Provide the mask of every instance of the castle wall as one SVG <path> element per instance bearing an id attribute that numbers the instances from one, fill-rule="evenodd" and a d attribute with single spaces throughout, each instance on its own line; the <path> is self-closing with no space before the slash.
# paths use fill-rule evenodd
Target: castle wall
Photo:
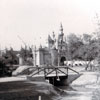
<path id="1" fill-rule="evenodd" d="M 37 60 L 36 65 L 50 65 L 51 63 L 51 56 L 49 52 L 50 51 L 48 51 L 44 49 L 39 49 L 37 53 L 37 57 L 36 58 Z"/>
<path id="2" fill-rule="evenodd" d="M 39 49 L 36 54 L 36 65 L 44 65 L 44 57 L 43 50 L 41 50 Z"/>
<path id="3" fill-rule="evenodd" d="M 51 60 L 52 65 L 57 66 L 58 64 L 58 54 L 57 49 L 52 49 L 51 52 L 51 58 L 52 62 Z"/>
<path id="4" fill-rule="evenodd" d="M 47 52 L 44 56 L 44 63 L 47 65 L 51 65 L 51 55 L 48 53 Z"/>

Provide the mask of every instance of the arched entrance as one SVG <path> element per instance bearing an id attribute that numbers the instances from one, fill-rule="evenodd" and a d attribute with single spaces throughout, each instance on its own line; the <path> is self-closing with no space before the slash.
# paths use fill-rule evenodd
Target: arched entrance
<path id="1" fill-rule="evenodd" d="M 60 61 L 60 65 L 63 66 L 64 65 L 64 61 L 66 61 L 66 57 L 62 56 L 64 57 L 61 57 Z"/>

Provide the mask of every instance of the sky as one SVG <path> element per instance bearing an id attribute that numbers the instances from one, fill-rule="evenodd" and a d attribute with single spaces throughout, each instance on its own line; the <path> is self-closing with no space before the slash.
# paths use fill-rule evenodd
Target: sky
<path id="1" fill-rule="evenodd" d="M 71 33 L 75 33 L 79 35 L 80 34 L 87 33 L 91 34 L 96 28 L 96 22 L 95 18 L 96 12 L 99 16 L 100 14 L 100 0 L 0 0 L 0 48 L 3 49 L 6 47 L 12 47 L 17 50 L 18 48 L 19 50 L 21 46 L 24 46 L 23 40 L 27 45 L 31 46 L 32 45 L 38 45 L 47 43 L 47 40 L 48 34 L 52 35 L 53 30 L 57 36 L 59 34 L 60 24 L 61 23 L 62 23 L 64 30 L 64 34 L 67 35 Z"/>

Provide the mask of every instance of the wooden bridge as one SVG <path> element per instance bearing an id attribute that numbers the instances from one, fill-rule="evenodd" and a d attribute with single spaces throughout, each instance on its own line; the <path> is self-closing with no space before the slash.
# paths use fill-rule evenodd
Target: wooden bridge
<path id="1" fill-rule="evenodd" d="M 45 66 L 43 67 L 33 67 L 32 69 L 32 73 L 29 75 L 27 76 L 30 78 L 35 78 L 33 77 L 37 78 L 40 77 L 45 78 L 43 79 L 50 81 L 48 82 L 54 85 L 61 85 L 68 84 L 74 80 L 78 77 L 80 76 L 79 72 L 76 71 L 69 67 L 65 66 Z M 70 82 L 67 81 L 71 80 L 70 81 Z M 76 78 L 75 76 L 76 74 Z"/>

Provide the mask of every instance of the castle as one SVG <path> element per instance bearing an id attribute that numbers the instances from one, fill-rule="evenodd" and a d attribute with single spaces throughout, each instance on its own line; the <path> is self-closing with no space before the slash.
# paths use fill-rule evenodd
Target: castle
<path id="1" fill-rule="evenodd" d="M 36 51 L 36 48 L 34 48 L 33 56 L 34 58 L 34 65 L 38 65 L 39 66 L 44 65 L 48 65 L 59 66 L 64 65 L 64 62 L 67 58 L 67 53 L 68 49 L 67 51 L 67 45 L 65 37 L 64 38 L 63 27 L 61 23 L 60 28 L 60 30 L 58 35 L 56 39 L 54 32 L 53 33 L 52 38 L 49 34 L 48 37 L 48 47 L 44 47 L 44 49 L 41 45 Z"/>

